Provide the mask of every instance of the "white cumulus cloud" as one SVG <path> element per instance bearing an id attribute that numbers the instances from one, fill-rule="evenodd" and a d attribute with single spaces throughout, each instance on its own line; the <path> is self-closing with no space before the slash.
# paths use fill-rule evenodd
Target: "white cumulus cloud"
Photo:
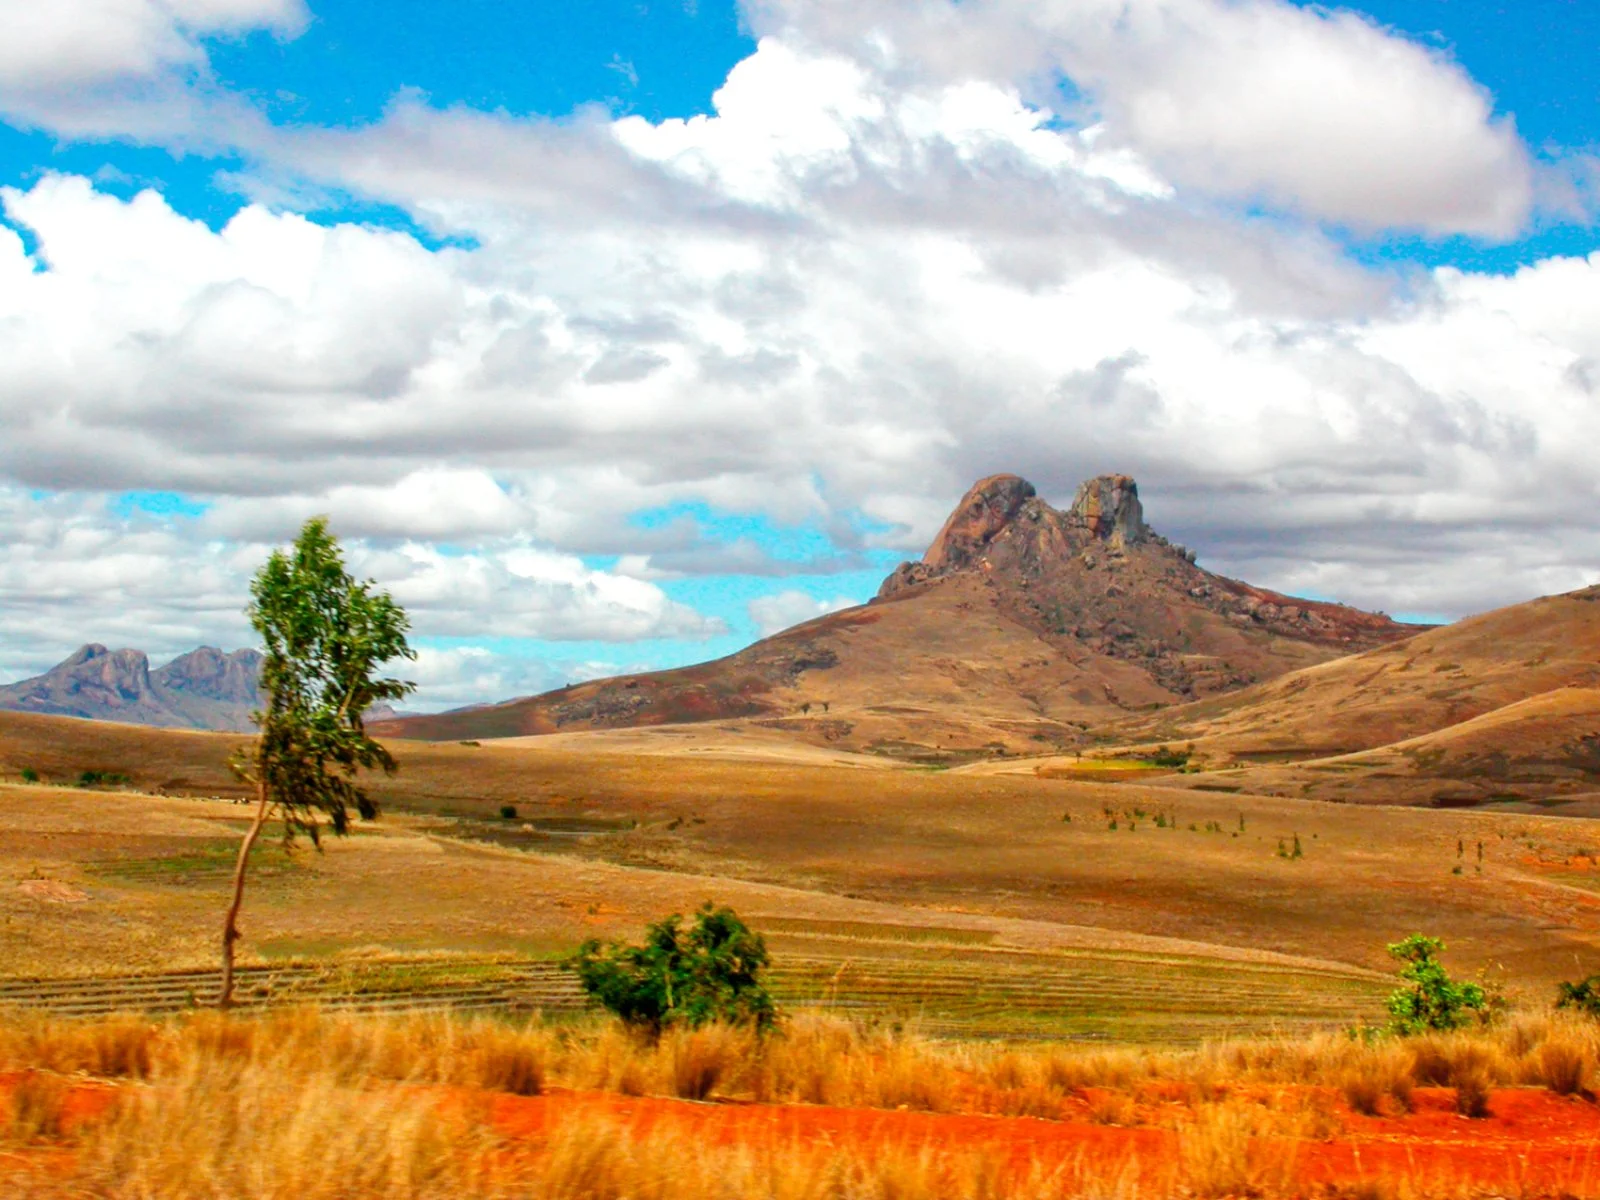
<path id="1" fill-rule="evenodd" d="M 869 57 L 897 76 L 1041 80 L 1061 73 L 1085 94 L 1113 141 L 1131 147 L 1178 181 L 1247 200 L 1262 199 L 1323 219 L 1366 227 L 1508 235 L 1522 225 L 1533 199 L 1532 168 L 1512 122 L 1495 114 L 1489 94 L 1448 56 L 1395 34 L 1360 13 L 1270 0 L 895 0 L 778 0 L 756 6 L 764 27 Z"/>
<path id="2" fill-rule="evenodd" d="M 832 599 L 820 599 L 796 590 L 787 590 L 771 595 L 757 598 L 749 602 L 748 610 L 761 636 L 765 637 L 809 620 L 851 607 L 860 602 L 846 597 L 836 597 Z"/>
<path id="3" fill-rule="evenodd" d="M 122 200 L 64 175 L 0 193 L 11 228 L 0 229 L 0 475 L 9 485 L 0 528 L 15 568 L 0 577 L 0 644 L 64 647 L 91 637 L 155 648 L 234 637 L 250 564 L 312 513 L 330 513 L 363 571 L 391 586 L 431 637 L 626 642 L 715 636 L 722 628 L 660 587 L 668 577 L 856 569 L 862 545 L 918 553 L 971 480 L 1002 469 L 1024 473 L 1057 502 L 1101 470 L 1134 472 L 1156 527 L 1197 547 L 1206 563 L 1252 579 L 1393 610 L 1462 612 L 1593 579 L 1600 528 L 1590 450 L 1600 433 L 1600 261 L 1554 259 L 1513 276 L 1381 271 L 1356 264 L 1311 221 L 1237 217 L 1216 196 L 1266 197 L 1309 218 L 1442 230 L 1508 229 L 1525 212 L 1526 160 L 1515 134 L 1458 66 L 1353 16 L 1254 0 L 1130 0 L 1121 24 L 1091 20 L 1099 4 L 809 4 L 767 13 L 759 49 L 734 70 L 709 116 L 657 123 L 593 113 L 560 123 L 401 101 L 370 129 L 277 131 L 256 146 L 269 168 L 393 201 L 454 242 L 432 249 L 406 234 L 250 204 L 218 231 L 182 217 L 154 192 Z M 840 553 L 799 568 L 754 536 L 707 537 L 694 507 L 833 531 Z M 128 489 L 180 490 L 208 503 L 203 517 L 169 526 L 116 517 L 103 496 Z M 828 611 L 830 604 L 778 583 L 748 611 L 763 632 Z M 452 678 L 536 682 L 522 667 L 458 650 Z M 1039 79 L 1058 68 L 1089 90 L 1085 112 Z"/>

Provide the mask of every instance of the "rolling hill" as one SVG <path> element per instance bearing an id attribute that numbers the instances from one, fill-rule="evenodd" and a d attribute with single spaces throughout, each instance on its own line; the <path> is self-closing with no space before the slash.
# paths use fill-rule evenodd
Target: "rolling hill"
<path id="1" fill-rule="evenodd" d="M 1191 742 L 1198 756 L 1216 765 L 1237 764 L 1225 785 L 1263 794 L 1459 806 L 1495 802 L 1600 799 L 1600 586 L 1511 606 L 1419 634 L 1412 639 L 1289 674 L 1249 689 L 1115 724 L 1106 732 L 1120 742 Z"/>
<path id="2" fill-rule="evenodd" d="M 871 603 L 823 617 L 769 637 L 727 658 L 680 669 L 606 679 L 471 710 L 373 723 L 383 736 L 459 740 L 709 722 L 779 730 L 809 743 L 915 759 L 1034 752 L 1077 744 L 1087 728 L 1119 716 L 1239 689 L 1326 660 L 1407 637 L 1419 628 L 1347 607 L 1290 598 L 1208 572 L 1145 524 L 1136 484 L 1124 475 L 1086 481 L 1067 510 L 1056 510 L 1016 475 L 981 480 L 962 499 L 922 559 L 895 569 Z"/>

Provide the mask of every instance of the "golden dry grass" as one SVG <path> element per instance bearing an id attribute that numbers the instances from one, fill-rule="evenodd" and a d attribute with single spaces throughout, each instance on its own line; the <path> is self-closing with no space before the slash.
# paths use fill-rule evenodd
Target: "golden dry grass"
<path id="1" fill-rule="evenodd" d="M 687 1200 L 692 1197 L 818 1200 L 931 1200 L 935 1197 L 1285 1197 L 1298 1194 L 1297 1147 L 1342 1133 L 1335 1096 L 1361 1073 L 1395 1098 L 1401 1077 L 1451 1078 L 1467 1110 L 1491 1085 L 1538 1082 L 1559 1089 L 1576 1059 L 1592 1072 L 1600 1042 L 1595 1025 L 1565 1016 L 1527 1014 L 1495 1030 L 1414 1041 L 1286 1040 L 1221 1045 L 1183 1054 L 935 1045 L 828 1020 L 802 1020 L 764 1041 L 736 1028 L 673 1032 L 653 1046 L 609 1024 L 564 1031 L 444 1017 L 356 1018 L 306 1010 L 250 1020 L 209 1015 L 169 1022 L 0 1020 L 0 1069 L 28 1071 L 11 1089 L 5 1142 L 20 1149 L 65 1146 L 68 1156 L 34 1162 L 26 1152 L 0 1163 L 0 1183 L 8 1195 L 146 1200 L 178 1196 L 215 1200 L 434 1200 L 445 1197 Z M 1157 1156 L 1107 1153 L 1047 1164 L 974 1146 L 886 1143 L 870 1152 L 778 1136 L 730 1144 L 705 1140 L 666 1121 L 645 1124 L 606 1114 L 559 1121 L 530 1142 L 508 1143 L 475 1095 L 534 1091 L 548 1077 L 572 1086 L 691 1098 L 715 1095 L 853 1106 L 1057 1116 L 1063 1099 L 1088 1092 L 1094 1121 L 1168 1129 L 1177 1153 Z M 108 1113 L 67 1135 L 60 1119 L 66 1076 L 74 1072 L 129 1077 Z M 1473 1189 L 1402 1180 L 1367 1184 L 1411 1196 L 1471 1194 Z M 1163 1088 L 1170 1102 L 1152 1107 L 1144 1091 Z M 465 1086 L 465 1094 L 415 1086 L 428 1082 Z"/>
<path id="2" fill-rule="evenodd" d="M 671 1029 L 652 1042 L 607 1019 L 562 1026 L 440 1013 L 366 1017 L 307 1008 L 243 1017 L 204 1012 L 180 1018 L 73 1020 L 12 1013 L 0 1020 L 0 1071 L 150 1080 L 172 1077 L 196 1058 L 270 1066 L 282 1074 L 456 1086 L 521 1095 L 537 1095 L 547 1083 L 573 1088 L 700 1100 L 714 1095 L 753 1102 L 1057 1117 L 1064 1099 L 1075 1095 L 1105 1106 L 1105 1122 L 1154 1085 L 1182 1084 L 1192 1098 L 1226 1098 L 1233 1088 L 1313 1087 L 1344 1095 L 1355 1112 L 1406 1111 L 1416 1085 L 1484 1090 L 1509 1086 L 1537 1086 L 1565 1096 L 1581 1091 L 1600 1068 L 1600 1024 L 1564 1014 L 1522 1014 L 1497 1027 L 1403 1039 L 1327 1035 L 1217 1043 L 1194 1050 L 1104 1049 L 946 1042 L 828 1017 L 799 1015 L 768 1038 L 742 1028 Z"/>

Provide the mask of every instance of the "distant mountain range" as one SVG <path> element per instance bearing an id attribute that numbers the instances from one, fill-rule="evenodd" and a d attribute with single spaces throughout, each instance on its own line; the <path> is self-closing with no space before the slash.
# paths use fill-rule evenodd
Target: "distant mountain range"
<path id="1" fill-rule="evenodd" d="M 1382 614 L 1277 594 L 1205 571 L 1186 548 L 1171 543 L 1147 526 L 1134 479 L 1114 474 L 1085 481 L 1068 509 L 1056 510 L 1016 475 L 980 479 L 962 499 L 922 559 L 895 569 L 871 603 L 809 621 L 714 662 L 674 670 L 593 681 L 501 704 L 375 724 L 378 734 L 419 739 L 467 739 L 697 722 L 748 723 L 791 733 L 803 741 L 914 759 L 927 754 L 1001 749 L 1034 753 L 1079 744 L 1089 728 L 1124 716 L 1239 690 L 1315 664 L 1410 637 L 1426 627 L 1396 623 Z"/>
<path id="2" fill-rule="evenodd" d="M 263 656 L 253 648 L 226 653 L 211 647 L 197 648 L 152 671 L 146 653 L 132 649 L 109 650 L 104 644 L 86 644 L 57 666 L 37 677 L 0 687 L 0 710 L 65 716 L 159 727 L 239 732 L 254 732 L 251 713 L 263 707 L 266 699 L 258 684 Z M 368 720 L 393 719 L 401 715 L 385 703 L 367 711 Z"/>
<path id="3" fill-rule="evenodd" d="M 162 727 L 242 732 L 254 729 L 249 713 L 262 706 L 258 683 L 262 654 L 247 648 L 228 654 L 211 647 L 200 647 L 152 671 L 147 654 L 133 649 L 112 650 L 93 642 L 80 648 L 63 662 L 39 676 L 0 688 L 0 710 L 59 715 Z"/>
<path id="4" fill-rule="evenodd" d="M 103 645 L 91 642 L 42 675 L 0 688 L 0 710 L 65 716 L 159 727 L 254 733 L 251 713 L 263 707 L 266 699 L 258 684 L 263 655 L 250 648 L 227 653 L 211 647 L 197 648 L 152 671 L 147 654 L 134 648 L 111 651 Z M 368 721 L 397 719 L 404 715 L 386 703 L 367 710 Z"/>

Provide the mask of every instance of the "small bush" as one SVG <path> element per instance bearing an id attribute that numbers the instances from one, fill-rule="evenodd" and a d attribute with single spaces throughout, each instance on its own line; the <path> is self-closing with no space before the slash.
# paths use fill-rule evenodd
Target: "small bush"
<path id="1" fill-rule="evenodd" d="M 1386 1003 L 1391 1017 L 1389 1029 L 1402 1037 L 1432 1031 L 1446 1031 L 1460 1028 L 1474 1019 L 1486 1020 L 1489 1013 L 1488 997 L 1483 987 L 1474 983 L 1453 981 L 1434 955 L 1446 947 L 1441 940 L 1415 934 L 1388 947 L 1389 954 L 1405 964 L 1398 974 L 1411 985 L 1393 992 Z"/>
<path id="2" fill-rule="evenodd" d="M 713 1021 L 769 1028 L 775 1018 L 775 1007 L 759 976 L 769 961 L 764 941 L 727 908 L 715 909 L 709 902 L 696 913 L 693 925 L 685 931 L 679 913 L 647 927 L 643 946 L 587 941 L 567 964 L 590 997 L 628 1023 L 658 1036 L 666 1025 L 681 1022 L 695 1028 Z"/>
<path id="3" fill-rule="evenodd" d="M 515 820 L 518 816 L 518 810 L 515 805 L 508 804 L 500 806 L 499 813 L 502 818 L 508 820 Z"/>
<path id="4" fill-rule="evenodd" d="M 131 777 L 124 773 L 89 769 L 82 771 L 76 785 L 81 788 L 110 787 L 119 787 L 128 785 L 131 781 Z"/>
<path id="5" fill-rule="evenodd" d="M 1186 750 L 1175 750 L 1164 745 L 1157 748 L 1149 760 L 1153 765 L 1166 768 L 1181 768 L 1187 765 L 1191 754 Z"/>
<path id="6" fill-rule="evenodd" d="M 1591 1017 L 1600 1017 L 1600 975 L 1592 975 L 1578 983 L 1562 982 L 1558 985 L 1557 1008 L 1571 1008 Z"/>
<path id="7" fill-rule="evenodd" d="M 21 771 L 21 778 L 24 783 L 34 784 L 40 782 L 40 775 L 33 767 L 24 767 Z"/>

